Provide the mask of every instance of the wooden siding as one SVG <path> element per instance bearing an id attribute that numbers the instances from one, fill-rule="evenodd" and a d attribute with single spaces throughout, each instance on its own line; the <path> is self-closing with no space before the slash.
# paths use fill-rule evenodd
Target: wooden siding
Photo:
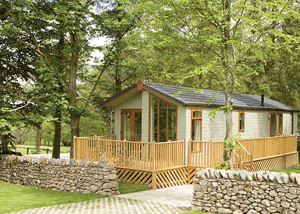
<path id="1" fill-rule="evenodd" d="M 115 116 L 115 125 L 114 132 L 116 136 L 116 139 L 119 140 L 121 139 L 120 133 L 121 131 L 121 110 L 124 109 L 142 109 L 142 92 L 140 92 L 129 100 L 126 100 L 128 101 L 122 103 L 114 108 Z"/>
<path id="2" fill-rule="evenodd" d="M 148 135 L 150 119 L 149 114 L 150 111 L 149 106 L 149 92 L 145 90 L 143 90 L 142 93 L 142 142 L 149 142 L 149 137 Z"/>

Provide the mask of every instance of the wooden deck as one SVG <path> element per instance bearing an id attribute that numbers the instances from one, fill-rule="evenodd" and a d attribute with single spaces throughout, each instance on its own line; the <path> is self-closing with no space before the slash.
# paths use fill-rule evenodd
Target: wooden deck
<path id="1" fill-rule="evenodd" d="M 198 169 L 218 166 L 223 160 L 223 142 L 212 142 L 188 141 L 188 150 L 186 152 L 185 141 L 152 142 L 148 143 L 128 141 L 124 140 L 115 140 L 114 136 L 105 137 L 78 137 L 74 138 L 74 155 L 75 159 L 84 159 L 98 161 L 109 161 L 114 162 L 117 166 L 117 173 L 120 180 L 124 181 L 150 185 L 153 189 L 191 183 Z M 238 150 L 233 151 L 234 169 L 244 169 L 252 171 L 278 169 L 284 169 L 298 163 L 298 154 L 295 134 L 288 136 L 284 136 L 268 138 L 248 139 L 235 142 L 240 146 Z"/>

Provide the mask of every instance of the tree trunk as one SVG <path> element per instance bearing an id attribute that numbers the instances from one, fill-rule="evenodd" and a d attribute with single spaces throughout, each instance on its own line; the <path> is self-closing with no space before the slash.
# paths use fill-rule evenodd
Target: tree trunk
<path id="1" fill-rule="evenodd" d="M 121 79 L 120 64 L 119 64 L 121 52 L 121 48 L 122 33 L 119 31 L 117 34 L 117 54 L 116 58 L 115 77 L 115 94 L 117 94 L 122 91 L 122 87 L 121 84 L 122 84 Z M 119 18 L 118 21 L 121 22 L 121 18 Z"/>
<path id="2" fill-rule="evenodd" d="M 234 87 L 234 63 L 233 65 L 234 57 L 234 51 L 232 45 L 230 43 L 231 37 L 230 33 L 231 19 L 231 0 L 223 1 L 224 15 L 225 20 L 225 25 L 223 25 L 223 36 L 222 41 L 224 49 L 223 50 L 223 66 L 226 80 L 225 87 L 225 100 L 227 109 L 226 110 L 226 133 L 224 145 L 224 161 L 228 162 L 229 168 L 231 169 L 233 168 L 232 155 L 232 149 L 231 145 L 227 145 L 228 143 L 231 144 L 233 138 L 232 127 L 233 123 L 232 118 L 232 95 Z"/>
<path id="3" fill-rule="evenodd" d="M 71 143 L 70 158 L 73 159 L 74 157 L 74 141 L 73 143 L 74 136 L 79 137 L 79 131 L 80 133 L 79 126 L 80 120 L 80 116 L 73 115 L 73 116 L 71 115 Z"/>
<path id="4" fill-rule="evenodd" d="M 37 128 L 36 139 L 36 153 L 39 154 L 40 154 L 41 139 L 42 137 L 42 125 L 40 124 L 38 124 L 36 128 Z"/>
<path id="5" fill-rule="evenodd" d="M 61 132 L 61 121 L 62 119 L 60 107 L 57 107 L 56 110 L 54 117 L 57 118 L 55 122 L 54 123 L 55 130 L 54 135 L 53 147 L 52 158 L 60 159 L 60 150 Z"/>
<path id="6" fill-rule="evenodd" d="M 2 135 L 2 153 L 8 153 L 8 147 L 9 139 L 8 135 L 4 135 L 3 137 Z"/>
<path id="7" fill-rule="evenodd" d="M 80 37 L 77 31 L 75 29 L 74 31 L 70 31 L 70 36 L 72 48 L 73 49 L 71 55 L 69 75 L 69 109 L 70 113 L 71 131 L 71 141 L 70 158 L 73 159 L 73 137 L 75 136 L 79 136 L 79 130 L 80 112 L 77 105 L 77 91 L 76 82 L 77 78 L 78 64 L 80 48 Z M 78 19 L 77 21 L 76 19 L 77 28 L 79 24 L 79 23 Z"/>
<path id="8" fill-rule="evenodd" d="M 232 123 L 233 125 L 232 116 L 232 110 L 227 110 L 226 113 L 226 133 L 225 140 L 226 141 L 231 140 L 232 140 L 233 136 L 232 131 Z M 232 151 L 230 150 L 228 150 L 228 146 L 225 142 L 224 145 L 224 161 L 228 161 L 228 164 L 231 170 L 233 168 L 232 155 Z M 226 97 L 226 106 L 231 107 L 232 107 L 232 93 L 226 91 L 225 95 Z"/>

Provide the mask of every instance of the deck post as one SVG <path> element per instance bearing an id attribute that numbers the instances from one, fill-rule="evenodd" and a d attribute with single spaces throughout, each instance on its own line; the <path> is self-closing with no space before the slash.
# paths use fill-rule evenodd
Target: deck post
<path id="1" fill-rule="evenodd" d="M 123 142 L 123 163 L 124 165 L 122 166 L 126 167 L 126 139 L 124 139 Z"/>
<path id="2" fill-rule="evenodd" d="M 156 164 L 156 152 L 155 141 L 153 141 L 152 144 L 152 155 L 153 159 L 152 178 L 152 185 L 151 183 L 152 189 L 157 189 L 157 181 L 156 177 L 157 179 Z"/>
<path id="3" fill-rule="evenodd" d="M 157 179 L 156 181 L 157 175 L 157 171 L 153 171 L 152 174 L 152 181 L 151 185 L 152 189 L 157 189 Z"/>

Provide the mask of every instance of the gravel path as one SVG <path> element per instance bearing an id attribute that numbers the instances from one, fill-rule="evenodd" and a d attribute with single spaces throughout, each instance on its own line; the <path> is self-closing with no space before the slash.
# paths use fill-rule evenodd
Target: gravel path
<path id="1" fill-rule="evenodd" d="M 45 207 L 20 211 L 13 214 L 174 214 L 181 213 L 188 210 L 187 208 L 181 207 L 149 201 L 144 201 L 134 200 L 126 198 L 118 198 L 113 197 L 109 198 L 105 198 L 89 201 L 59 205 L 49 207 Z"/>

